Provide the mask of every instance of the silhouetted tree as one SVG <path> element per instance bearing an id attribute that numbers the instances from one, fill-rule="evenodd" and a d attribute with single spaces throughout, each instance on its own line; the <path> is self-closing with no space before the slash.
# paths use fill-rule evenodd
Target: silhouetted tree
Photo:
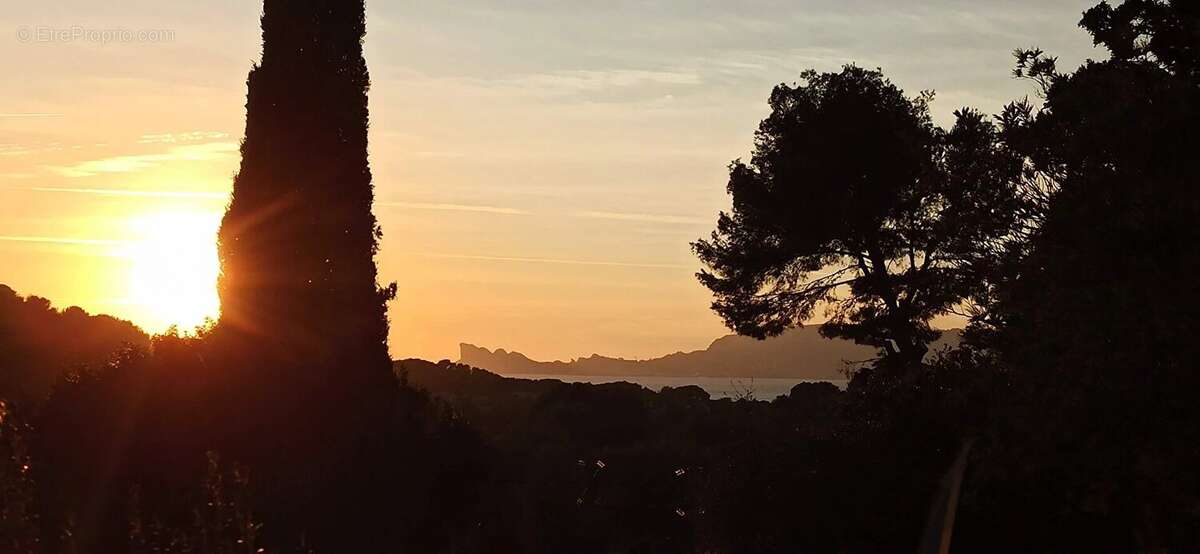
<path id="1" fill-rule="evenodd" d="M 1110 51 L 1113 61 L 1145 61 L 1157 64 L 1176 75 L 1194 81 L 1200 79 L 1200 5 L 1192 0 L 1124 0 L 1116 9 L 1104 1 L 1085 12 L 1080 25 L 1093 35 L 1095 44 L 1104 46 Z"/>
<path id="2" fill-rule="evenodd" d="M 248 77 L 247 118 L 241 165 L 219 236 L 222 270 L 220 340 L 227 341 L 224 364 L 251 375 L 249 389 L 258 391 L 239 402 L 249 419 L 266 431 L 226 452 L 262 472 L 272 473 L 274 511 L 265 514 L 267 527 L 290 536 L 303 529 L 335 549 L 365 547 L 374 541 L 361 530 L 372 526 L 370 519 L 387 517 L 377 503 L 386 489 L 371 470 L 386 465 L 383 436 L 389 423 L 396 386 L 387 349 L 386 301 L 394 294 L 394 286 L 380 288 L 374 259 L 381 231 L 371 210 L 373 192 L 367 154 L 369 76 L 362 53 L 365 19 L 363 0 L 265 0 L 262 19 L 263 53 Z M 271 518 L 288 518 L 286 525 Z"/>
<path id="3" fill-rule="evenodd" d="M 1054 181 L 1041 224 L 1029 237 L 1024 256 L 1008 269 L 1009 276 L 995 291 L 990 327 L 979 342 L 998 356 L 997 371 L 1006 373 L 1012 389 L 1000 398 L 1000 411 L 978 457 L 979 471 L 966 496 L 978 527 L 1048 549 L 1087 547 L 1139 550 L 1194 546 L 1200 539 L 1194 507 L 1200 500 L 1200 482 L 1190 469 L 1200 463 L 1193 445 L 1200 439 L 1195 394 L 1200 382 L 1196 369 L 1200 354 L 1192 332 L 1200 323 L 1200 248 L 1198 183 L 1200 179 L 1200 90 L 1197 86 L 1196 3 L 1129 1 L 1115 9 L 1103 3 L 1086 13 L 1081 24 L 1114 53 L 1110 60 L 1089 62 L 1071 73 L 1059 73 L 1054 60 L 1035 50 L 1018 53 L 1018 71 L 1044 84 L 1045 104 L 1017 119 L 1022 150 L 1032 169 Z M 1037 510 L 1005 508 L 1037 506 Z"/>
<path id="4" fill-rule="evenodd" d="M 959 111 L 957 124 L 949 133 L 934 126 L 928 114 L 929 92 L 910 99 L 879 72 L 847 65 L 840 73 L 805 72 L 801 86 L 778 85 L 770 97 L 772 112 L 756 132 L 756 148 L 749 164 L 737 161 L 731 165 L 728 189 L 733 201 L 732 213 L 722 213 L 712 237 L 692 244 L 699 258 L 709 267 L 697 276 L 717 296 L 712 308 L 737 332 L 761 338 L 804 323 L 820 305 L 827 305 L 830 317 L 821 330 L 824 335 L 847 338 L 884 349 L 890 358 L 904 362 L 920 361 L 937 333 L 929 327 L 930 319 L 951 309 L 969 295 L 975 284 L 964 269 L 978 245 L 1008 232 L 1014 220 L 1011 211 L 997 208 L 1009 201 L 1021 161 L 1001 147 L 998 129 L 976 111 Z"/>
<path id="5" fill-rule="evenodd" d="M 377 286 L 374 259 L 381 231 L 371 211 L 373 192 L 367 158 L 367 91 L 369 80 L 361 49 L 365 28 L 363 1 L 304 0 L 300 1 L 265 0 L 262 20 L 263 56 L 248 77 L 246 136 L 242 145 L 242 164 L 234 183 L 233 196 L 220 230 L 222 324 L 254 337 L 254 348 L 283 360 L 297 361 L 335 374 L 295 378 L 350 380 L 379 383 L 379 374 L 390 376 L 384 303 L 393 290 Z"/>

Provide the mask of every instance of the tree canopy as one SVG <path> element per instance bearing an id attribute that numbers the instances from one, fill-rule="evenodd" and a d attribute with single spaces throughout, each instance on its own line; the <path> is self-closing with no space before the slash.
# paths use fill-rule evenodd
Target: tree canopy
<path id="1" fill-rule="evenodd" d="M 972 110 L 959 110 L 955 126 L 947 131 L 933 125 L 929 113 L 930 92 L 910 98 L 878 72 L 847 65 L 840 73 L 805 72 L 798 86 L 778 85 L 770 97 L 771 114 L 760 124 L 751 161 L 731 163 L 728 189 L 733 211 L 721 214 L 711 237 L 692 244 L 706 268 L 697 277 L 715 294 L 714 309 L 736 332 L 761 338 L 807 322 L 825 307 L 823 333 L 883 348 L 889 356 L 919 362 L 936 333 L 928 326 L 932 317 L 949 312 L 972 291 L 967 269 L 972 247 L 1008 232 L 1015 217 L 1001 207 L 1008 202 L 1021 167 L 1020 159 L 1003 148 L 999 128 L 987 118 Z"/>
<path id="2" fill-rule="evenodd" d="M 1114 8 L 1107 2 L 1102 2 L 1085 12 L 1080 25 L 1093 36 L 1095 44 L 1104 46 L 1109 50 L 1113 61 L 1143 60 L 1158 64 L 1169 71 L 1192 80 L 1200 79 L 1200 5 L 1191 0 L 1126 0 Z"/>

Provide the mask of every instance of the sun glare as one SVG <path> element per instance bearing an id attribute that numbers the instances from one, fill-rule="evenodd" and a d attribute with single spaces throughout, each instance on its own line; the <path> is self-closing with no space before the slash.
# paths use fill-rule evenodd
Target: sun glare
<path id="1" fill-rule="evenodd" d="M 204 323 L 206 318 L 216 318 L 219 314 L 219 303 L 216 286 L 219 269 L 216 238 L 221 214 L 194 213 L 158 213 L 133 219 L 130 224 L 137 237 L 127 252 L 131 262 L 128 297 L 131 311 L 137 314 L 134 321 L 151 333 L 163 332 L 173 325 L 181 331 L 187 332 Z"/>

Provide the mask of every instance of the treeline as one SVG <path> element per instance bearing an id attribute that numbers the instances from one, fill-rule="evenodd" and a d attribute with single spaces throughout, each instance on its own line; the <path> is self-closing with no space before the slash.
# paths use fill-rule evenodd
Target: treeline
<path id="1" fill-rule="evenodd" d="M 133 324 L 105 315 L 91 315 L 76 306 L 61 310 L 55 309 L 49 300 L 38 296 L 20 296 L 10 287 L 0 284 L 0 397 L 12 402 L 31 401 L 46 397 L 54 383 L 63 372 L 80 368 L 104 359 L 124 344 L 148 346 L 150 338 Z"/>
<path id="2" fill-rule="evenodd" d="M 632 383 L 593 384 L 507 378 L 461 364 L 407 360 L 396 364 L 403 383 L 432 397 L 487 445 L 485 469 L 473 487 L 494 512 L 479 524 L 502 552 L 718 552 L 739 553 L 916 551 L 940 482 L 958 450 L 965 430 L 981 420 L 981 375 L 948 362 L 931 365 L 902 392 L 884 401 L 860 387 L 844 391 L 828 383 L 803 383 L 776 399 L 754 399 L 752 390 L 743 398 L 712 399 L 701 387 L 689 386 L 651 391 Z M 986 530 L 956 540 L 965 551 L 1061 550 L 1063 545 L 1083 545 L 1079 536 L 998 535 Z M 1086 538 L 1096 545 L 1108 537 Z"/>
<path id="3" fill-rule="evenodd" d="M 397 371 L 408 384 L 445 403 L 489 445 L 488 478 L 476 487 L 496 506 L 505 507 L 480 524 L 493 530 L 492 548 L 510 552 L 766 552 L 827 551 L 871 545 L 879 536 L 895 539 L 920 532 L 927 503 L 926 491 L 891 503 L 912 508 L 905 513 L 865 511 L 855 505 L 872 497 L 904 493 L 901 488 L 873 489 L 876 483 L 857 477 L 859 469 L 846 445 L 848 396 L 829 383 L 798 384 L 789 394 L 767 402 L 749 398 L 712 400 L 702 388 L 690 386 L 652 391 L 631 383 L 594 384 L 504 378 L 487 371 L 445 361 L 435 364 L 419 360 L 397 362 Z M 878 526 L 882 521 L 901 534 L 893 535 Z M 860 519 L 869 514 L 879 518 L 871 522 Z"/>

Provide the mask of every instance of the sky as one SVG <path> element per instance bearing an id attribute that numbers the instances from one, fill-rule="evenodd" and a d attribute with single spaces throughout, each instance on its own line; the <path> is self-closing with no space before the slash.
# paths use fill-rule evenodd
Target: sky
<path id="1" fill-rule="evenodd" d="M 1029 83 L 1011 78 L 1013 48 L 1037 46 L 1058 57 L 1064 69 L 1104 55 L 1075 24 L 1093 0 L 798 0 L 694 1 L 368 0 L 367 62 L 372 74 L 370 156 L 376 187 L 375 211 L 385 229 L 378 260 L 381 280 L 398 282 L 399 294 L 389 306 L 392 356 L 457 359 L 459 342 L 520 351 L 536 359 L 566 359 L 598 353 L 637 359 L 702 348 L 728 331 L 709 309 L 710 295 L 693 277 L 699 268 L 688 243 L 707 234 L 728 202 L 724 189 L 730 161 L 748 156 L 772 86 L 795 82 L 806 68 L 832 72 L 848 62 L 879 69 L 910 94 L 933 89 L 935 122 L 948 126 L 955 110 L 968 105 L 995 114 L 1006 102 L 1036 93 Z M 0 276 L 0 283 L 68 305 L 127 318 L 155 332 L 174 322 L 186 326 L 216 312 L 214 235 L 239 163 L 237 148 L 244 128 L 246 74 L 261 52 L 258 3 L 222 0 L 91 2 L 76 0 L 7 0 L 0 16 Z"/>

